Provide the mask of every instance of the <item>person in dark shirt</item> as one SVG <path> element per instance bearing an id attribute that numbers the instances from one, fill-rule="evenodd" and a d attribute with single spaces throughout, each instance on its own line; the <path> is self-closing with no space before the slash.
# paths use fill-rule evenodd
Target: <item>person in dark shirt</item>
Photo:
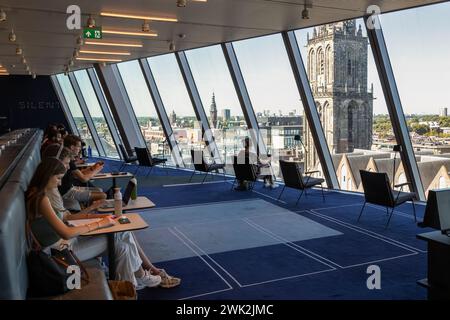
<path id="1" fill-rule="evenodd" d="M 70 210 L 80 210 L 79 202 L 87 203 L 89 204 L 94 201 L 106 199 L 106 195 L 100 188 L 75 186 L 74 183 L 75 179 L 81 182 L 86 183 L 95 175 L 103 169 L 103 164 L 98 163 L 82 171 L 78 169 L 74 160 L 72 159 L 69 164 L 69 167 L 61 182 L 59 189 L 64 201 L 64 206 Z M 81 139 L 74 135 L 68 135 L 64 140 L 64 146 L 72 152 L 72 156 L 79 154 L 81 147 Z"/>

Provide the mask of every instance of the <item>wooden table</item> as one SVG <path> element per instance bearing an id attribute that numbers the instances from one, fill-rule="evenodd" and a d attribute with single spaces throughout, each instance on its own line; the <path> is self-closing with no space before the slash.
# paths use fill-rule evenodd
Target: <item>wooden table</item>
<path id="1" fill-rule="evenodd" d="M 126 172 L 121 172 L 121 174 L 114 175 L 110 173 L 99 173 L 95 175 L 90 179 L 93 180 L 97 180 L 112 179 L 113 181 L 113 188 L 115 188 L 117 187 L 116 180 L 118 178 L 133 178 L 134 176 L 133 174 Z"/>
<path id="2" fill-rule="evenodd" d="M 155 205 L 151 200 L 144 196 L 140 196 L 135 200 L 131 200 L 131 198 L 128 204 L 128 205 L 123 207 L 122 210 L 124 212 L 132 210 L 139 210 L 148 209 L 154 207 L 155 207 Z M 114 207 L 110 208 L 101 208 L 96 210 L 100 213 L 110 213 L 114 212 Z"/>
<path id="3" fill-rule="evenodd" d="M 80 235 L 83 236 L 107 235 L 108 245 L 109 271 L 109 279 L 115 279 L 115 272 L 116 274 L 115 265 L 116 267 L 115 258 L 115 253 L 114 234 L 120 232 L 139 230 L 147 228 L 148 224 L 143 220 L 139 214 L 135 213 L 128 214 L 123 214 L 131 221 L 127 224 L 121 224 L 117 223 L 116 225 L 106 228 L 99 229 Z"/>

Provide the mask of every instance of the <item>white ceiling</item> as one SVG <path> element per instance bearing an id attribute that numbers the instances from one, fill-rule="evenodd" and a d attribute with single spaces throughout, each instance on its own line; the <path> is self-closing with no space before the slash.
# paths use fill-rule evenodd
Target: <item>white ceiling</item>
<path id="1" fill-rule="evenodd" d="M 59 0 L 0 0 L 0 8 L 7 12 L 7 20 L 0 23 L 0 64 L 7 68 L 11 74 L 27 74 L 25 66 L 21 61 L 21 56 L 16 55 L 16 48 L 20 46 L 32 72 L 39 74 L 49 74 L 60 73 L 71 58 L 76 45 L 76 40 L 82 30 L 68 30 L 66 26 L 66 10 L 69 5 L 75 4 L 81 7 L 82 15 L 82 26 L 85 25 L 89 14 L 94 15 L 97 25 L 104 28 L 125 29 L 139 32 L 143 21 L 131 19 L 100 17 L 99 12 L 104 11 L 141 15 L 177 17 L 178 23 L 150 21 L 150 28 L 158 33 L 157 38 L 148 38 L 103 34 L 104 41 L 120 41 L 143 43 L 143 48 L 90 47 L 99 50 L 131 51 L 132 55 L 124 58 L 128 60 L 169 52 L 169 41 L 174 40 L 177 50 L 199 47 L 217 43 L 248 38 L 285 30 L 289 30 L 362 16 L 370 4 L 377 4 L 384 12 L 442 1 L 435 0 L 306 0 L 313 3 L 310 12 L 310 19 L 304 21 L 301 17 L 304 0 L 209 0 L 205 2 L 194 2 L 189 0 L 185 8 L 177 8 L 175 0 Z M 12 27 L 17 35 L 17 41 L 13 43 L 9 42 L 8 37 Z M 73 69 L 85 68 L 91 65 L 77 60 Z M 179 39 L 178 34 L 186 34 L 184 39 Z"/>

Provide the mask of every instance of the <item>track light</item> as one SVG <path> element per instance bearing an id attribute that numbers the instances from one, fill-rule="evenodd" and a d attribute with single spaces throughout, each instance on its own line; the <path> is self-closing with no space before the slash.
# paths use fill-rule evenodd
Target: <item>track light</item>
<path id="1" fill-rule="evenodd" d="M 24 57 L 22 57 L 21 60 L 22 63 L 25 64 L 27 63 L 26 58 Z"/>
<path id="2" fill-rule="evenodd" d="M 6 21 L 7 17 L 6 13 L 2 8 L 0 11 L 0 22 Z"/>
<path id="3" fill-rule="evenodd" d="M 309 19 L 309 12 L 307 8 L 306 9 L 306 5 L 302 12 L 302 19 Z"/>
<path id="4" fill-rule="evenodd" d="M 188 1 L 185 0 L 177 0 L 177 7 L 184 7 L 186 6 L 186 2 Z"/>
<path id="5" fill-rule="evenodd" d="M 37 75 L 36 77 L 36 73 L 32 73 L 32 79 L 36 79 Z"/>
<path id="6" fill-rule="evenodd" d="M 149 25 L 148 21 L 144 21 L 144 23 L 142 25 L 142 32 L 150 32 L 150 23 Z"/>
<path id="7" fill-rule="evenodd" d="M 30 72 L 30 70 L 29 65 L 28 67 L 27 65 L 25 70 L 28 72 Z"/>
<path id="8" fill-rule="evenodd" d="M 11 42 L 15 42 L 16 40 L 16 35 L 13 30 L 12 30 L 9 35 L 9 41 Z"/>
<path id="9" fill-rule="evenodd" d="M 22 55 L 23 54 L 23 50 L 19 47 L 17 47 L 16 50 L 16 54 L 18 55 Z"/>
<path id="10" fill-rule="evenodd" d="M 83 45 L 83 39 L 81 36 L 77 38 L 77 45 Z"/>
<path id="11" fill-rule="evenodd" d="M 173 41 L 172 40 L 169 44 L 169 51 L 175 51 L 175 45 Z"/>
<path id="12" fill-rule="evenodd" d="M 92 15 L 90 15 L 87 22 L 87 26 L 90 28 L 95 28 L 96 24 L 96 22 L 94 18 L 93 19 Z"/>
<path id="13" fill-rule="evenodd" d="M 79 55 L 79 53 L 77 49 L 75 49 L 73 53 L 73 58 L 77 58 Z"/>
<path id="14" fill-rule="evenodd" d="M 75 65 L 74 64 L 73 58 L 72 60 L 71 58 L 68 65 L 71 66 Z"/>

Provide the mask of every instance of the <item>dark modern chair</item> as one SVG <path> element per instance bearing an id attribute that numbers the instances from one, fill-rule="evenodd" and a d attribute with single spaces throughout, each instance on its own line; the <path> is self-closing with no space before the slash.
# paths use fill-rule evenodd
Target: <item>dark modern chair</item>
<path id="1" fill-rule="evenodd" d="M 255 165 L 253 164 L 248 163 L 247 158 L 246 161 L 238 161 L 238 157 L 234 155 L 233 160 L 233 167 L 235 175 L 235 178 L 231 187 L 232 190 L 237 180 L 246 181 L 250 182 L 250 190 L 253 189 L 254 185 L 258 178 L 257 169 Z M 243 163 L 240 162 L 245 162 Z"/>
<path id="2" fill-rule="evenodd" d="M 147 176 L 148 176 L 156 165 L 162 164 L 165 169 L 165 163 L 167 159 L 160 158 L 156 158 L 152 157 L 147 148 L 145 148 L 135 147 L 135 150 L 138 161 L 140 166 L 149 167 L 150 169 L 147 174 Z M 166 167 L 166 174 L 168 174 L 167 169 Z"/>
<path id="3" fill-rule="evenodd" d="M 361 179 L 364 190 L 365 201 L 357 220 L 359 221 L 365 207 L 366 203 L 370 203 L 386 207 L 386 213 L 389 217 L 385 227 L 387 227 L 392 217 L 395 207 L 407 201 L 412 201 L 414 218 L 417 222 L 414 201 L 415 195 L 414 193 L 392 190 L 387 173 L 370 172 L 364 170 L 360 170 Z M 411 185 L 407 182 L 396 185 L 394 187 L 400 187 L 401 191 L 405 185 Z M 389 215 L 389 208 L 393 208 L 392 209 Z"/>
<path id="4" fill-rule="evenodd" d="M 209 173 L 213 171 L 223 170 L 223 176 L 226 181 L 226 177 L 225 164 L 221 164 L 213 163 L 210 164 L 206 162 L 205 158 L 203 156 L 203 151 L 199 150 L 195 150 L 191 149 L 191 154 L 192 162 L 194 165 L 194 171 L 191 176 L 189 180 L 190 183 L 192 179 L 196 172 L 202 172 L 206 173 L 202 182 L 203 183 L 206 179 Z"/>
<path id="5" fill-rule="evenodd" d="M 138 160 L 136 156 L 135 155 L 129 156 L 129 154 L 123 145 L 119 144 L 119 148 L 122 155 L 123 161 L 123 162 L 120 168 L 119 167 L 119 171 L 122 171 L 125 166 L 126 168 L 126 165 L 134 164 L 137 165 Z M 139 166 L 138 165 L 135 174 L 139 168 Z"/>
<path id="6" fill-rule="evenodd" d="M 315 178 L 311 175 L 320 171 L 316 171 L 318 170 L 305 172 L 305 176 L 302 174 L 300 166 L 298 162 L 293 162 L 281 160 L 279 161 L 284 183 L 283 188 L 277 200 L 279 200 L 286 187 L 301 190 L 300 196 L 297 200 L 296 205 L 297 205 L 304 192 L 307 197 L 307 189 L 320 185 L 321 187 L 323 201 L 325 201 L 322 182 L 323 183 L 325 179 L 319 178 Z"/>

